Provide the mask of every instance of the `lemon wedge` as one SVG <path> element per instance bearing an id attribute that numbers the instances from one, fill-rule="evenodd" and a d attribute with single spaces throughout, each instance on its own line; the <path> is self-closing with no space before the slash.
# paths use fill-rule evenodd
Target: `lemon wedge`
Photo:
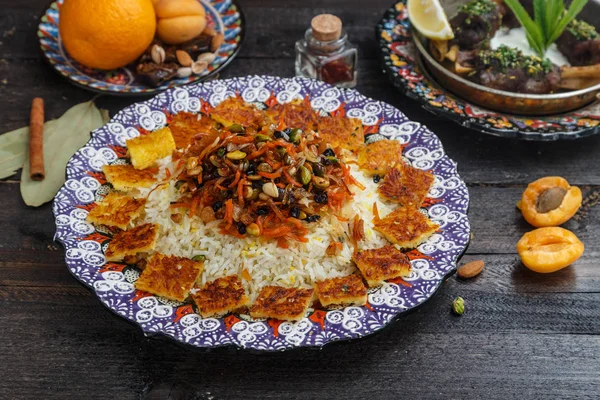
<path id="1" fill-rule="evenodd" d="M 413 26 L 427 38 L 437 40 L 449 40 L 455 37 L 449 22 L 439 0 L 408 0 L 407 6 L 409 18 Z"/>

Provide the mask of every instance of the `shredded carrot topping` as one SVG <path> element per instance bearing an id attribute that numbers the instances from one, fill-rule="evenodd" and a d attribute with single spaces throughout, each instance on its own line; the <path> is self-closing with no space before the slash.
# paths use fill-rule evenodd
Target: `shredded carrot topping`
<path id="1" fill-rule="evenodd" d="M 228 230 L 231 226 L 233 222 L 233 203 L 232 199 L 230 199 L 226 201 L 225 206 L 225 214 L 224 218 L 226 222 L 226 227 Z"/>
<path id="2" fill-rule="evenodd" d="M 333 128 L 346 129 L 348 125 L 338 124 L 345 117 L 343 105 L 330 116 L 324 117 L 313 110 L 307 97 L 301 101 L 279 104 L 273 96 L 268 105 L 269 109 L 264 111 L 245 103 L 239 95 L 222 103 L 213 109 L 206 102 L 202 103 L 203 118 L 213 118 L 213 123 L 201 132 L 195 131 L 192 142 L 185 150 L 177 150 L 174 156 L 178 163 L 175 171 L 165 170 L 168 179 L 174 175 L 185 183 L 179 190 L 180 197 L 170 208 L 186 208 L 190 217 L 207 214 L 206 207 L 212 207 L 211 218 L 221 221 L 219 230 L 224 234 L 243 238 L 250 234 L 265 240 L 271 239 L 284 249 L 294 242 L 306 243 L 309 227 L 323 216 L 334 215 L 338 221 L 348 225 L 351 242 L 356 243 L 364 238 L 364 221 L 356 216 L 353 220 L 342 216 L 341 210 L 353 198 L 355 189 L 365 190 L 365 186 L 355 179 L 343 156 L 344 150 L 355 151 L 340 143 L 332 143 L 321 128 L 322 122 L 334 120 Z M 200 174 L 189 175 L 186 166 L 190 157 L 197 157 L 195 164 L 202 167 Z M 336 254 L 343 248 L 343 243 L 336 241 L 330 245 L 329 253 Z M 243 126 L 241 132 L 233 128 L 233 124 Z M 246 228 L 252 224 L 257 225 L 250 232 Z M 375 219 L 380 218 L 374 205 Z M 330 135 L 336 136 L 336 132 L 330 131 Z"/>

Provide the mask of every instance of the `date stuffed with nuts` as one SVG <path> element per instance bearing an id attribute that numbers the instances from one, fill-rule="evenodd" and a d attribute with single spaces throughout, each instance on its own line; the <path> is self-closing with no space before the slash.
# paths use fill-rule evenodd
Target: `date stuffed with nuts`
<path id="1" fill-rule="evenodd" d="M 246 234 L 258 237 L 277 240 L 279 246 L 286 248 L 288 241 L 307 242 L 306 236 L 308 229 L 302 224 L 316 222 L 321 218 L 320 211 L 324 208 L 336 210 L 347 200 L 352 198 L 351 186 L 365 188 L 353 178 L 348 167 L 336 154 L 315 132 L 292 128 L 277 130 L 275 125 L 266 125 L 259 131 L 236 123 L 198 135 L 197 139 L 187 150 L 181 160 L 186 165 L 177 183 L 181 196 L 171 207 L 188 209 L 191 216 L 199 210 L 201 218 L 205 223 L 222 219 L 221 233 L 241 237 Z"/>

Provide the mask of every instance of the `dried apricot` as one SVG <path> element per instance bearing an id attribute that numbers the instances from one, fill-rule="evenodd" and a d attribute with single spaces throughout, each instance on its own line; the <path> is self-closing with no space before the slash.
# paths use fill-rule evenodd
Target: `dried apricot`
<path id="1" fill-rule="evenodd" d="M 551 273 L 566 267 L 579 259 L 583 253 L 584 249 L 584 244 L 571 232 L 563 228 L 557 227 L 543 227 L 527 233 L 521 238 L 517 244 L 517 251 L 524 265 L 528 268 L 536 272 L 543 273 Z"/>
<path id="2" fill-rule="evenodd" d="M 570 219 L 577 211 L 581 205 L 582 201 L 582 194 L 580 189 L 575 186 L 570 186 L 564 178 L 558 177 L 544 177 L 529 184 L 527 188 L 524 192 L 519 206 L 527 222 L 536 227 L 558 226 L 564 223 Z"/>

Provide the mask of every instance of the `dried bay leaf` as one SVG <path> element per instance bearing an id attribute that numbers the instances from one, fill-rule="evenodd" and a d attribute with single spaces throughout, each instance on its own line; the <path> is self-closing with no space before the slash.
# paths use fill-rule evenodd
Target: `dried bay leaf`
<path id="1" fill-rule="evenodd" d="M 65 170 L 68 161 L 76 151 L 85 145 L 89 139 L 91 131 L 100 127 L 108 122 L 108 113 L 97 108 L 93 102 L 89 101 L 74 106 L 67 111 L 49 127 L 45 126 L 44 139 L 45 179 L 41 181 L 34 181 L 30 179 L 29 166 L 29 155 L 27 151 L 23 164 L 23 169 L 20 188 L 24 202 L 30 206 L 39 206 L 53 199 L 55 195 L 65 180 Z"/>

